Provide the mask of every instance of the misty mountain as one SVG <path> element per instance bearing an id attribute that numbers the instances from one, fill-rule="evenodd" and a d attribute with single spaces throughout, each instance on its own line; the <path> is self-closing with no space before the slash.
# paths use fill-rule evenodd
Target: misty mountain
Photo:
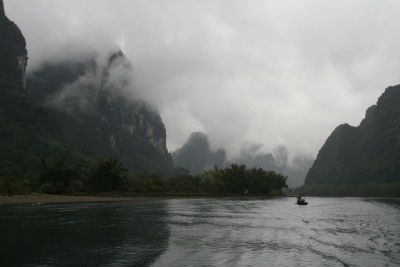
<path id="1" fill-rule="evenodd" d="M 194 132 L 190 136 L 183 146 L 175 151 L 172 155 L 174 162 L 177 167 L 182 167 L 189 170 L 193 174 L 199 174 L 202 172 L 212 168 L 216 166 L 221 168 L 225 166 L 226 154 L 224 150 L 220 150 L 214 151 L 211 150 L 208 138 L 206 134 L 199 132 Z"/>
<path id="2" fill-rule="evenodd" d="M 268 171 L 273 171 L 288 176 L 287 183 L 291 188 L 302 186 L 306 175 L 314 160 L 305 156 L 296 156 L 289 165 L 289 153 L 286 147 L 282 146 L 278 146 L 272 153 L 264 153 L 260 151 L 261 146 L 257 145 L 242 148 L 239 154 L 230 160 L 227 159 L 225 150 L 221 149 L 214 151 L 211 150 L 207 134 L 199 132 L 194 132 L 189 138 L 182 147 L 176 150 L 172 155 L 174 162 L 176 166 L 185 168 L 194 174 L 198 174 L 203 172 L 216 166 L 220 168 L 232 164 L 241 164 L 245 165 L 249 168 L 261 168 Z"/>
<path id="3" fill-rule="evenodd" d="M 258 151 L 262 146 L 255 145 L 250 146 L 242 148 L 238 156 L 234 157 L 232 160 L 233 163 L 243 164 L 251 168 L 261 168 L 265 170 L 274 171 L 279 173 L 283 173 L 284 166 L 278 166 L 275 159 L 274 155 L 271 153 L 263 153 Z"/>
<path id="4" fill-rule="evenodd" d="M 306 156 L 296 156 L 292 161 L 292 162 L 284 171 L 284 175 L 288 176 L 287 183 L 290 188 L 294 188 L 299 187 L 304 185 L 305 180 L 306 176 L 314 161 L 314 159 Z"/>
<path id="5" fill-rule="evenodd" d="M 0 176 L 24 177 L 35 173 L 40 157 L 46 158 L 62 156 L 81 161 L 86 159 L 86 156 L 80 153 L 77 148 L 64 135 L 58 124 L 56 119 L 51 112 L 39 105 L 31 98 L 23 87 L 24 83 L 25 71 L 27 64 L 27 52 L 25 39 L 18 27 L 4 15 L 3 1 L 0 1 L 0 34 L 1 38 L 0 45 L 0 120 Z"/>
<path id="6" fill-rule="evenodd" d="M 306 186 L 319 185 L 364 184 L 374 182 L 383 182 L 388 183 L 399 182 L 400 164 L 400 85 L 388 87 L 378 100 L 377 104 L 369 108 L 364 119 L 358 127 L 353 127 L 347 124 L 340 125 L 332 132 L 319 152 L 318 156 L 308 174 L 305 183 Z"/>
<path id="7" fill-rule="evenodd" d="M 235 163 L 243 164 L 251 168 L 261 168 L 265 170 L 269 170 L 288 176 L 287 183 L 290 188 L 298 187 L 303 185 L 307 173 L 314 160 L 306 156 L 302 155 L 295 156 L 291 163 L 289 165 L 289 153 L 286 147 L 282 146 L 278 146 L 272 153 L 264 153 L 260 151 L 261 146 L 254 145 L 246 148 L 243 148 L 239 154 L 239 155 L 234 158 L 233 161 Z"/>
<path id="8" fill-rule="evenodd" d="M 55 63 L 47 63 L 27 76 L 27 90 L 35 100 L 53 111 L 63 131 L 84 151 L 97 157 L 106 157 L 110 156 L 119 158 L 132 172 L 140 172 L 144 170 L 153 170 L 159 172 L 167 172 L 172 169 L 173 163 L 171 157 L 166 148 L 166 130 L 159 114 L 145 103 L 134 98 L 128 91 L 130 84 L 128 77 L 132 72 L 132 66 L 123 53 L 119 51 L 112 54 L 103 62 L 94 54 L 80 59 L 63 61 Z"/>

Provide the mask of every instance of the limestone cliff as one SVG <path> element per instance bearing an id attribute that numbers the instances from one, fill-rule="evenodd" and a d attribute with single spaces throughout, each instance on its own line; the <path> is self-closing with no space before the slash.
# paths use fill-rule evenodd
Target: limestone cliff
<path id="1" fill-rule="evenodd" d="M 62 128 L 67 135 L 86 152 L 99 157 L 113 156 L 121 159 L 126 166 L 133 172 L 140 172 L 146 170 L 152 170 L 164 173 L 172 169 L 173 163 L 166 146 L 166 130 L 159 114 L 145 103 L 136 99 L 133 93 L 128 77 L 131 73 L 132 69 L 131 65 L 123 53 L 119 51 L 111 55 L 106 62 L 100 63 L 98 58 L 90 54 L 86 59 L 72 60 L 54 64 L 50 63 L 46 64 L 40 69 L 29 75 L 27 79 L 27 90 L 36 100 L 54 111 Z"/>
<path id="2" fill-rule="evenodd" d="M 27 90 L 24 89 L 25 71 L 27 63 L 27 54 L 25 38 L 17 26 L 5 16 L 3 0 L 0 0 L 0 146 L 0 176 L 20 177 L 34 175 L 40 158 L 64 157 L 68 160 L 81 163 L 95 158 L 112 156 L 121 159 L 131 171 L 138 172 L 145 170 L 152 170 L 165 173 L 172 169 L 173 163 L 166 147 L 166 131 L 159 114 L 143 102 L 136 99 L 130 92 L 128 74 L 133 69 L 122 52 L 113 53 L 105 63 L 99 63 L 99 59 L 92 55 L 84 59 L 72 60 L 56 64 L 47 64 L 27 77 Z"/>
<path id="3" fill-rule="evenodd" d="M 358 127 L 353 127 L 347 124 L 339 125 L 329 137 L 319 152 L 318 156 L 308 173 L 306 178 L 305 185 L 350 184 L 358 184 L 376 182 L 384 182 L 389 183 L 400 182 L 400 85 L 387 88 L 383 95 L 379 99 L 376 105 L 371 107 L 367 110 L 365 118 Z"/>
<path id="4" fill-rule="evenodd" d="M 17 25 L 6 17 L 5 13 L 3 0 L 0 0 L 0 67 L 6 75 L 8 75 L 19 86 L 24 86 L 24 78 L 27 62 L 28 57 L 27 56 L 26 43 L 25 39 Z"/>
<path id="5" fill-rule="evenodd" d="M 80 162 L 87 157 L 80 153 L 76 147 L 66 139 L 58 125 L 55 117 L 46 109 L 39 105 L 29 97 L 23 87 L 24 75 L 27 62 L 26 63 L 27 54 L 25 40 L 21 32 L 16 25 L 5 16 L 3 1 L 0 1 L 0 8 L 0 124 L 0 177 L 5 177 L 22 178 L 28 176 L 36 175 L 39 160 L 42 158 L 65 157 L 69 159 L 75 159 Z"/>

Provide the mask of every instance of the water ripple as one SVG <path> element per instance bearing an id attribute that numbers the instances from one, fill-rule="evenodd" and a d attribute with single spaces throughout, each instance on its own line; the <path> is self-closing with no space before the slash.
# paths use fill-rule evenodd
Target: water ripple
<path id="1" fill-rule="evenodd" d="M 400 266 L 400 201 L 391 199 L 333 198 L 308 198 L 309 206 L 301 207 L 294 204 L 294 200 L 289 198 L 259 200 L 229 199 L 184 199 L 136 201 L 123 203 L 61 204 L 40 206 L 0 206 L 0 266 L 308 266 Z"/>

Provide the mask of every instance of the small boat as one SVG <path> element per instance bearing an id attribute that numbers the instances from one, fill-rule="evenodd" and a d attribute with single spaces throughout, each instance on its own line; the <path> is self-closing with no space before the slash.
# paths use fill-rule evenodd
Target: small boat
<path id="1" fill-rule="evenodd" d="M 297 203 L 295 204 L 302 205 L 306 205 L 309 203 L 305 201 L 305 199 L 300 196 L 298 196 L 297 199 Z"/>

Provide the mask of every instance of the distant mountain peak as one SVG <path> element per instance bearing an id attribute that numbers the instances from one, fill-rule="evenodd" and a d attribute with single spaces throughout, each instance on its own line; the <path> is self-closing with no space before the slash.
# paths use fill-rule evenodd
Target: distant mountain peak
<path id="1" fill-rule="evenodd" d="M 181 148 L 177 149 L 172 155 L 176 166 L 185 168 L 189 170 L 192 174 L 198 174 L 215 166 L 222 167 L 225 165 L 226 157 L 225 151 L 221 149 L 216 151 L 211 150 L 207 134 L 200 132 L 193 132 L 189 137 L 187 141 L 183 144 Z"/>
<path id="2" fill-rule="evenodd" d="M 126 59 L 126 57 L 122 50 L 118 49 L 120 50 L 118 50 L 114 52 L 110 54 L 112 55 L 110 55 L 108 60 L 109 64 L 113 64 L 116 61 L 122 59 Z"/>

